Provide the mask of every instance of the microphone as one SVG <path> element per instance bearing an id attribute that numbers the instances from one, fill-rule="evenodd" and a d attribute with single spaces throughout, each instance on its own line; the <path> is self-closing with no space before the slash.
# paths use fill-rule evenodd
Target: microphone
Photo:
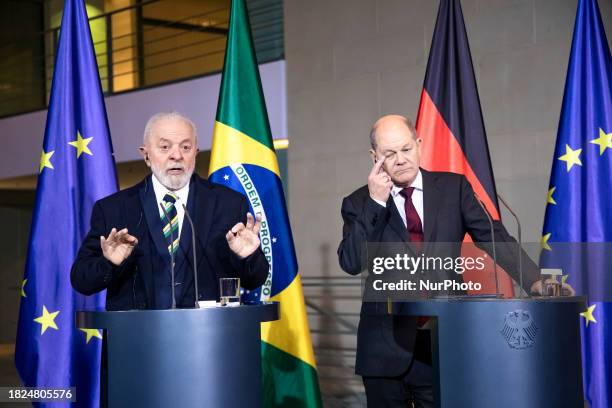
<path id="1" fill-rule="evenodd" d="M 197 262 L 196 257 L 196 238 L 194 224 L 185 205 L 182 202 L 182 206 L 184 210 L 185 216 L 186 216 L 191 228 L 192 238 L 193 260 L 194 279 L 195 291 L 194 289 L 195 295 L 195 308 L 199 308 L 198 299 L 199 301 L 198 284 Z"/>
<path id="2" fill-rule="evenodd" d="M 170 225 L 171 243 L 170 249 L 171 263 L 171 276 L 172 298 L 172 309 L 176 309 L 175 286 L 175 261 L 174 252 L 173 248 L 175 239 L 174 238 L 174 231 L 171 224 L 171 220 L 169 214 L 163 204 L 159 203 L 160 206 L 163 212 L 164 216 L 166 220 Z"/>
<path id="3" fill-rule="evenodd" d="M 496 250 L 494 229 L 493 225 L 493 221 L 483 202 L 480 199 L 476 193 L 474 193 L 474 196 L 486 215 L 489 222 L 491 235 L 492 249 L 492 254 L 494 263 L 493 265 L 495 281 L 496 297 L 499 297 L 500 294 L 499 289 L 499 285 L 497 269 L 497 261 Z"/>
<path id="4" fill-rule="evenodd" d="M 520 293 L 519 297 L 523 299 L 523 283 L 522 252 L 522 233 L 521 224 L 519 219 L 517 215 L 511 208 L 504 198 L 500 194 L 496 194 L 506 209 L 509 211 L 516 221 L 517 225 L 517 231 L 519 247 L 518 248 L 518 255 L 519 267 L 518 265 L 519 273 L 519 283 L 521 290 L 518 292 Z M 528 297 L 530 297 L 528 291 L 525 291 Z"/>

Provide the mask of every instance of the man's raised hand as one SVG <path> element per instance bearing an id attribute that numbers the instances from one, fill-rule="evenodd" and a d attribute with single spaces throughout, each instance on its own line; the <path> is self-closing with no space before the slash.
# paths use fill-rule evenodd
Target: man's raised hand
<path id="1" fill-rule="evenodd" d="M 137 238 L 129 234 L 127 228 L 117 231 L 115 227 L 109 233 L 108 237 L 100 236 L 100 240 L 103 256 L 115 265 L 119 265 L 129 257 L 138 242 Z"/>
<path id="2" fill-rule="evenodd" d="M 389 197 L 393 184 L 389 175 L 384 170 L 382 167 L 386 158 L 383 156 L 375 162 L 368 177 L 368 188 L 370 196 L 373 200 L 381 201 L 386 203 Z"/>
<path id="3" fill-rule="evenodd" d="M 246 258 L 254 252 L 260 245 L 259 233 L 261 226 L 261 216 L 258 214 L 255 220 L 250 212 L 247 215 L 247 221 L 246 226 L 242 223 L 238 223 L 230 229 L 226 235 L 226 239 L 231 250 L 242 259 Z"/>

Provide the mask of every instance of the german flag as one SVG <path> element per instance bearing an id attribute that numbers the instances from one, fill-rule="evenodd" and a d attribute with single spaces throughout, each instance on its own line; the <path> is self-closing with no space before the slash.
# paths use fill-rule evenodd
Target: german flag
<path id="1" fill-rule="evenodd" d="M 263 407 L 285 406 L 308 407 L 321 407 L 321 401 L 317 374 L 301 283 L 283 192 L 282 186 L 255 55 L 246 6 L 244 0 L 232 0 L 228 37 L 214 132 L 209 173 L 209 180 L 229 187 L 245 195 L 249 200 L 252 212 L 262 217 L 260 236 L 262 249 L 270 264 L 268 279 L 259 290 L 244 295 L 247 299 L 264 301 L 268 300 L 280 302 L 280 320 L 262 324 Z"/>
<path id="2" fill-rule="evenodd" d="M 477 195 L 485 205 L 493 219 L 499 220 L 500 216 L 495 185 L 483 119 L 465 26 L 459 0 L 441 0 L 432 42 L 420 103 L 416 126 L 418 136 L 422 139 L 421 166 L 429 171 L 445 171 L 465 175 Z M 483 284 L 481 293 L 495 293 L 495 280 L 492 274 L 484 281 L 481 273 L 467 271 L 463 279 L 476 279 Z M 499 290 L 507 297 L 513 296 L 512 279 L 499 268 Z"/>

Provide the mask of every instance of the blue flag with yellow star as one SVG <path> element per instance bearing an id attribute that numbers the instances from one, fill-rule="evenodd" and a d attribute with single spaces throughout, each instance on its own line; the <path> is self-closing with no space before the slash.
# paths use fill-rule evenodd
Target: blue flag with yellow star
<path id="1" fill-rule="evenodd" d="M 77 329 L 75 325 L 75 310 L 104 308 L 104 293 L 86 297 L 72 290 L 70 279 L 71 264 L 88 229 L 91 210 L 95 201 L 116 191 L 117 185 L 114 161 L 102 90 L 86 12 L 83 0 L 66 0 L 65 3 L 40 163 L 35 205 L 22 290 L 15 356 L 16 366 L 24 386 L 51 388 L 63 388 L 76 387 L 76 406 L 97 407 L 99 402 L 99 389 L 101 334 L 98 330 Z M 70 406 L 67 402 L 63 404 L 51 403 L 40 403 L 36 406 Z"/>
<path id="2" fill-rule="evenodd" d="M 580 0 L 576 20 L 550 181 L 543 232 L 541 265 L 562 268 L 568 282 L 575 287 L 578 294 L 588 295 L 589 303 L 587 310 L 581 314 L 583 377 L 585 396 L 592 408 L 612 407 L 612 304 L 606 302 L 612 289 L 612 263 L 606 249 L 612 241 L 612 214 L 610 210 L 610 198 L 612 194 L 612 59 L 596 0 Z"/>

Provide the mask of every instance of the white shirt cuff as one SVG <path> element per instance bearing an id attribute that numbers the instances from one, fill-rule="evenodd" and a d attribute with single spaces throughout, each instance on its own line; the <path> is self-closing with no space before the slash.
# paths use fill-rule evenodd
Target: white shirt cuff
<path id="1" fill-rule="evenodd" d="M 383 207 L 387 208 L 386 207 L 386 202 L 375 199 L 371 197 L 373 201 L 374 201 Z"/>

